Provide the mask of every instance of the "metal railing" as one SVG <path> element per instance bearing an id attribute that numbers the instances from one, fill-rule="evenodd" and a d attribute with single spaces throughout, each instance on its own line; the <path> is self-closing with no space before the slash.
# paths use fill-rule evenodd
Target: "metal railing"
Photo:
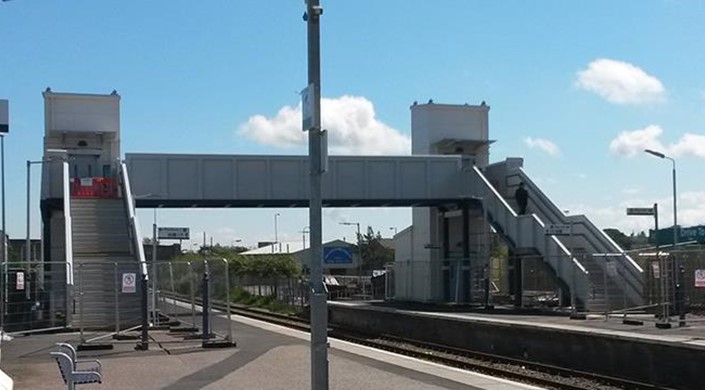
<path id="1" fill-rule="evenodd" d="M 574 294 L 582 299 L 586 298 L 589 290 L 590 280 L 588 273 L 583 264 L 554 236 L 545 236 L 545 226 L 543 221 L 535 214 L 523 216 L 518 216 L 505 200 L 491 184 L 478 167 L 473 167 L 473 187 L 483 193 L 482 204 L 484 210 L 491 220 L 493 225 L 504 239 L 508 241 L 510 247 L 535 250 L 546 259 L 557 275 L 566 283 L 570 285 Z M 570 261 L 567 265 L 560 259 L 569 259 Z"/>
<path id="2" fill-rule="evenodd" d="M 69 291 L 66 281 L 71 272 L 67 273 L 66 269 L 72 270 L 70 264 L 66 262 L 29 263 L 23 262 L 8 262 L 0 264 L 1 277 L 0 300 L 2 307 L 0 311 L 0 328 L 6 333 L 30 333 L 34 331 L 59 328 L 63 328 L 70 318 L 71 306 L 68 301 Z"/>
<path id="3" fill-rule="evenodd" d="M 146 259 L 142 242 L 142 236 L 140 231 L 139 224 L 135 211 L 135 204 L 128 173 L 127 168 L 125 163 L 121 161 L 119 167 L 121 182 L 120 186 L 122 191 L 123 200 L 126 206 L 131 236 L 133 243 L 133 247 L 138 261 L 141 266 L 141 275 L 148 276 Z"/>

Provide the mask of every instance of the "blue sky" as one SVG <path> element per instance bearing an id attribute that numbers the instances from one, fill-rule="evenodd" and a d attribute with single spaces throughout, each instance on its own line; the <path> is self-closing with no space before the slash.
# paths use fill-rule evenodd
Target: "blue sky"
<path id="1" fill-rule="evenodd" d="M 663 221 L 671 221 L 670 163 L 642 154 L 643 147 L 661 148 L 678 159 L 679 219 L 686 225 L 705 223 L 705 191 L 700 170 L 705 159 L 705 3 L 699 1 L 587 2 L 544 1 L 539 3 L 520 1 L 323 1 L 322 55 L 323 95 L 328 101 L 333 152 L 361 154 L 407 154 L 411 102 L 476 103 L 485 100 L 490 106 L 490 137 L 499 141 L 491 149 L 491 161 L 524 156 L 526 170 L 561 208 L 590 216 L 601 227 L 618 227 L 628 231 L 650 227 L 649 219 L 624 217 L 624 207 L 661 204 Z M 41 158 L 43 129 L 42 91 L 48 86 L 59 92 L 108 93 L 114 89 L 122 95 L 122 152 L 305 154 L 307 150 L 295 128 L 299 92 L 306 84 L 306 28 L 302 18 L 304 1 L 81 1 L 15 0 L 0 3 L 0 98 L 10 99 L 11 133 L 6 140 L 8 231 L 12 237 L 24 235 L 24 161 Z M 190 226 L 193 233 L 205 231 L 224 245 L 241 238 L 247 244 L 273 238 L 274 213 L 279 212 L 279 240 L 301 240 L 300 230 L 307 225 L 307 210 L 159 210 L 160 225 Z M 325 238 L 354 237 L 353 230 L 337 223 L 344 220 L 370 225 L 388 236 L 392 226 L 401 229 L 411 221 L 409 210 L 334 210 L 325 212 Z M 139 215 L 147 232 L 153 212 L 144 209 Z M 38 206 L 33 209 L 33 226 L 38 225 Z"/>

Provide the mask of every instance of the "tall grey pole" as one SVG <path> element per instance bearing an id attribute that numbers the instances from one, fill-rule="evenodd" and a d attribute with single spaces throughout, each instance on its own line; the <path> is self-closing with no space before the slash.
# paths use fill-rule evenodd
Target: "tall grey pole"
<path id="1" fill-rule="evenodd" d="M 3 233 L 2 242 L 2 259 L 3 263 L 7 263 L 7 243 L 6 220 L 6 212 L 5 189 L 5 176 L 4 139 L 4 135 L 0 135 L 0 154 L 1 172 L 0 176 L 2 197 L 2 235 Z"/>
<path id="2" fill-rule="evenodd" d="M 2 310 L 0 313 L 0 332 L 4 332 L 4 320 L 7 309 L 8 278 L 7 253 L 7 239 L 5 209 L 5 173 L 4 150 L 4 135 L 0 133 L 0 171 L 1 193 L 2 199 L 1 203 L 2 219 L 2 247 L 1 251 L 3 268 L 2 272 L 3 284 L 4 284 L 2 301 Z"/>
<path id="3" fill-rule="evenodd" d="M 277 245 L 278 241 L 278 216 L 280 215 L 279 213 L 275 213 L 274 216 L 274 226 L 275 240 L 275 245 Z"/>
<path id="4" fill-rule="evenodd" d="M 308 70 L 308 85 L 313 87 L 313 122 L 315 126 L 309 130 L 310 197 L 309 202 L 309 216 L 310 238 L 311 268 L 310 280 L 312 292 L 310 300 L 311 314 L 311 389 L 316 390 L 328 390 L 327 327 L 327 299 L 322 277 L 322 190 L 321 182 L 323 171 L 323 134 L 320 124 L 320 93 L 321 89 L 320 80 L 320 17 L 323 11 L 318 0 L 306 0 L 307 7 L 305 17 L 307 24 Z"/>
<path id="5" fill-rule="evenodd" d="M 27 160 L 26 163 L 26 176 L 27 180 L 26 185 L 26 229 L 25 252 L 25 266 L 27 274 L 27 277 L 30 271 L 31 248 L 30 243 L 31 243 L 30 236 L 30 189 L 31 161 Z"/>
<path id="6" fill-rule="evenodd" d="M 672 167 L 673 201 L 673 250 L 675 251 L 678 239 L 677 228 L 677 202 L 676 179 L 676 164 L 674 159 L 669 158 L 672 163 Z"/>
<path id="7" fill-rule="evenodd" d="M 26 175 L 27 179 L 26 186 L 26 229 L 25 252 L 25 273 L 27 280 L 31 280 L 30 277 L 31 246 L 30 233 L 30 182 L 31 166 L 32 162 L 28 160 L 26 162 Z M 26 285 L 25 292 L 26 297 L 29 301 L 30 297 L 30 287 Z"/>
<path id="8" fill-rule="evenodd" d="M 361 244 L 360 223 L 358 222 L 356 223 L 357 231 L 357 241 L 359 256 L 358 273 L 358 277 L 360 280 L 360 284 L 362 287 L 362 266 L 363 260 Z"/>
<path id="9" fill-rule="evenodd" d="M 152 298 L 151 296 L 152 304 L 152 313 L 153 323 L 155 326 L 159 325 L 159 311 L 157 310 L 158 302 L 157 289 L 158 291 L 157 259 L 157 255 L 158 247 L 157 238 L 158 234 L 157 233 L 158 229 L 156 221 L 156 213 L 153 224 L 152 249 L 152 254 L 151 258 L 152 262 Z"/>

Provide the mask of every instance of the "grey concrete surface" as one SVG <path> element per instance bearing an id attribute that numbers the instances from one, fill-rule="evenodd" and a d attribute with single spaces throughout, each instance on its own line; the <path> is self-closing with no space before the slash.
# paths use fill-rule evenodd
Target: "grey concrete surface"
<path id="1" fill-rule="evenodd" d="M 80 385 L 78 389 L 209 389 L 273 389 L 310 389 L 310 352 L 307 334 L 248 319 L 236 317 L 233 327 L 237 348 L 202 350 L 199 341 L 185 341 L 165 331 L 151 331 L 150 351 L 134 351 L 135 341 L 115 343 L 113 351 L 79 351 L 79 358 L 95 357 L 103 362 L 103 384 Z M 330 364 L 330 389 L 392 389 L 481 389 L 502 390 L 535 388 L 464 371 L 353 345 L 331 339 Z M 2 343 L 2 359 L 0 367 L 14 379 L 16 389 L 64 389 L 57 365 L 48 354 L 56 342 L 69 342 L 76 346 L 80 341 L 78 333 L 22 336 Z M 226 318 L 214 315 L 215 331 L 222 332 L 225 328 Z"/>

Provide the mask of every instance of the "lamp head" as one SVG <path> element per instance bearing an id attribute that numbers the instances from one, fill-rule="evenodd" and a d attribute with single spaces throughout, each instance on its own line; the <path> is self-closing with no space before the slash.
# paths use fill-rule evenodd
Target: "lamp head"
<path id="1" fill-rule="evenodd" d="M 666 157 L 664 154 L 653 150 L 647 149 L 643 150 L 647 153 L 648 153 L 657 157 L 662 158 L 662 159 Z"/>

